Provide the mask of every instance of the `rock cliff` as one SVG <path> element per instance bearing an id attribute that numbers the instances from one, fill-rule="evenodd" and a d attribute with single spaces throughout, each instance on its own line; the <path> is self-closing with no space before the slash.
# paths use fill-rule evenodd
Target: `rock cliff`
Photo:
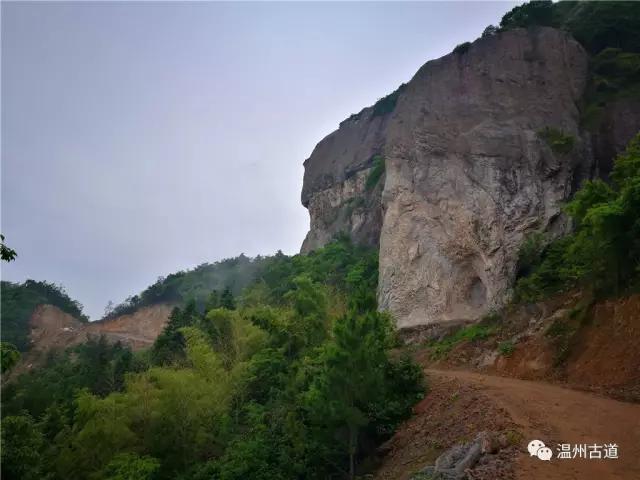
<path id="1" fill-rule="evenodd" d="M 625 118 L 593 135 L 581 128 L 579 105 L 587 84 L 589 57 L 580 45 L 566 32 L 544 27 L 526 30 L 514 30 L 481 39 L 444 57 L 425 64 L 408 83 L 388 97 L 341 123 L 340 128 L 321 141 L 306 161 L 302 203 L 309 209 L 311 227 L 301 251 L 306 252 L 327 243 L 337 232 L 346 232 L 357 242 L 380 247 L 379 305 L 393 313 L 400 327 L 447 321 L 476 319 L 506 302 L 515 277 L 518 251 L 525 236 L 534 231 L 548 232 L 553 238 L 570 228 L 560 208 L 582 180 L 596 174 L 607 175 L 613 154 L 640 128 L 640 111 L 629 103 L 612 107 L 610 115 L 621 118 L 614 110 L 622 111 Z M 560 133 L 568 148 L 552 148 L 553 142 L 540 133 L 545 129 Z M 376 159 L 384 160 L 384 173 L 376 171 Z"/>

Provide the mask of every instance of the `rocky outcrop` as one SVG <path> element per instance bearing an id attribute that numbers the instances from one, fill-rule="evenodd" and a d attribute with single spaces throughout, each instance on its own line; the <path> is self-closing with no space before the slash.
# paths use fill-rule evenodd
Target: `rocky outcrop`
<path id="1" fill-rule="evenodd" d="M 566 33 L 549 27 L 526 30 L 514 30 L 478 40 L 465 49 L 425 64 L 399 94 L 392 111 L 376 115 L 376 105 L 343 122 L 338 130 L 321 141 L 305 164 L 305 175 L 302 199 L 311 216 L 311 229 L 301 250 L 308 251 L 329 241 L 336 232 L 348 232 L 355 241 L 380 247 L 379 305 L 393 313 L 400 328 L 436 322 L 474 320 L 504 303 L 514 280 L 518 253 L 522 240 L 533 231 L 548 231 L 553 238 L 569 229 L 560 208 L 581 181 L 607 166 L 595 161 L 590 135 L 581 129 L 578 104 L 584 92 L 588 76 L 588 56 L 579 44 Z M 376 153 L 385 158 L 385 174 L 377 188 L 368 191 L 363 187 Z M 545 127 L 561 133 L 573 147 L 555 152 L 540 133 Z M 626 132 L 601 134 L 605 147 L 624 143 Z M 359 210 L 348 208 L 355 201 L 364 208 Z"/>
<path id="2" fill-rule="evenodd" d="M 374 184 L 368 180 L 375 166 L 375 156 L 383 151 L 385 136 L 389 115 L 376 113 L 372 106 L 342 122 L 339 130 L 329 135 L 316 146 L 309 159 L 304 162 L 305 172 L 301 199 L 304 206 L 308 208 L 311 220 L 309 233 L 305 239 L 301 250 L 306 253 L 327 243 L 339 233 L 348 233 L 356 242 L 378 247 L 382 216 L 381 194 L 383 183 L 382 178 Z"/>

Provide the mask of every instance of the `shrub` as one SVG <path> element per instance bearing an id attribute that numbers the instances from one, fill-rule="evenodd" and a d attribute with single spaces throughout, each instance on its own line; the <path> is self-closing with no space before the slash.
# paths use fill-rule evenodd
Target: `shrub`
<path id="1" fill-rule="evenodd" d="M 471 43 L 469 42 L 465 42 L 463 43 L 458 45 L 453 49 L 453 53 L 456 54 L 461 55 L 465 53 L 470 49 Z"/>
<path id="2" fill-rule="evenodd" d="M 617 157 L 611 176 L 613 183 L 609 185 L 600 180 L 585 182 L 565 209 L 572 218 L 576 227 L 575 233 L 549 244 L 538 264 L 532 267 L 532 274 L 517 281 L 515 292 L 517 301 L 536 301 L 550 294 L 559 293 L 579 285 L 593 290 L 596 295 L 618 293 L 623 289 L 632 288 L 640 279 L 640 191 L 640 133 L 630 143 L 626 151 Z"/>
<path id="3" fill-rule="evenodd" d="M 507 357 L 511 355 L 515 350 L 515 348 L 514 344 L 510 341 L 502 341 L 498 346 L 498 350 L 500 354 Z"/>
<path id="4" fill-rule="evenodd" d="M 518 255 L 517 272 L 518 277 L 523 276 L 531 272 L 532 268 L 540 261 L 546 241 L 546 237 L 544 233 L 540 232 L 534 232 L 526 237 L 523 243 L 521 244 Z"/>
<path id="5" fill-rule="evenodd" d="M 496 330 L 495 325 L 477 323 L 462 328 L 440 340 L 441 341 L 432 342 L 430 346 L 432 355 L 437 358 L 444 356 L 450 352 L 455 346 L 463 342 L 472 342 L 486 339 L 495 333 Z"/>
<path id="6" fill-rule="evenodd" d="M 396 90 L 390 94 L 384 97 L 379 100 L 374 104 L 373 109 L 372 117 L 381 116 L 393 112 L 400 94 L 406 89 L 406 84 L 402 83 Z"/>
<path id="7" fill-rule="evenodd" d="M 483 38 L 485 38 L 493 36 L 497 34 L 499 30 L 495 25 L 488 25 L 484 30 L 481 36 Z"/>
<path id="8" fill-rule="evenodd" d="M 550 127 L 546 127 L 538 132 L 538 136 L 544 140 L 555 153 L 562 154 L 568 154 L 573 150 L 575 141 L 574 137 L 566 134 L 560 130 Z"/>
<path id="9" fill-rule="evenodd" d="M 379 155 L 373 156 L 372 167 L 366 180 L 365 187 L 365 191 L 370 191 L 374 189 L 378 183 L 380 179 L 385 172 L 385 162 L 383 157 Z"/>

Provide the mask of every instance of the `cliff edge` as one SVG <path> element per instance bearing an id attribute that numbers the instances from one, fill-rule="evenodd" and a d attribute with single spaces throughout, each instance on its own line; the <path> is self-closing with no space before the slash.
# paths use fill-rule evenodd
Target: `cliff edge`
<path id="1" fill-rule="evenodd" d="M 306 252 L 322 246 L 342 231 L 355 241 L 380 248 L 379 306 L 393 313 L 400 328 L 429 323 L 476 319 L 505 303 L 516 276 L 518 252 L 524 238 L 532 232 L 546 232 L 550 239 L 566 233 L 569 226 L 560 208 L 584 178 L 606 173 L 611 158 L 598 158 L 598 151 L 612 150 L 604 135 L 591 134 L 581 127 L 579 104 L 588 83 L 589 55 L 570 34 L 547 26 L 502 32 L 460 47 L 452 53 L 424 65 L 407 85 L 341 123 L 340 128 L 321 141 L 306 161 L 302 201 L 310 213 L 310 229 L 301 251 Z M 636 103 L 626 118 L 623 130 L 635 133 L 640 126 L 640 113 Z M 630 139 L 616 139 L 626 133 L 608 134 L 621 143 Z"/>

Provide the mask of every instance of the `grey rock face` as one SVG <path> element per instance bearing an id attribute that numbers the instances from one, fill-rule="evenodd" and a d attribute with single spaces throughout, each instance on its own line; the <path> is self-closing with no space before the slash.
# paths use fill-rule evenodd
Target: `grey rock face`
<path id="1" fill-rule="evenodd" d="M 585 86 L 588 58 L 579 44 L 563 33 L 552 29 L 539 29 L 534 31 L 515 31 L 475 42 L 465 55 L 450 55 L 426 64 L 411 81 L 404 96 L 399 101 L 388 129 L 387 150 L 387 175 L 383 199 L 385 211 L 380 242 L 380 305 L 395 314 L 400 328 L 427 323 L 478 318 L 505 301 L 514 278 L 519 247 L 524 237 L 532 231 L 550 231 L 556 235 L 566 229 L 560 206 L 571 193 L 574 172 L 582 159 L 591 157 L 579 129 L 579 113 L 576 106 Z M 554 153 L 537 133 L 545 127 L 553 127 L 575 138 L 573 153 L 561 155 Z"/>
<path id="2" fill-rule="evenodd" d="M 514 282 L 518 251 L 523 240 L 531 231 L 548 231 L 551 237 L 564 233 L 569 228 L 560 208 L 582 179 L 593 175 L 597 168 L 589 135 L 580 130 L 578 105 L 587 81 L 588 56 L 577 42 L 565 33 L 551 28 L 511 31 L 475 41 L 464 54 L 451 54 L 425 64 L 403 90 L 392 113 L 374 117 L 372 107 L 364 110 L 322 141 L 306 162 L 302 200 L 311 215 L 311 229 L 301 250 L 308 251 L 327 243 L 338 232 L 348 232 L 356 242 L 380 247 L 379 305 L 394 315 L 400 328 L 439 322 L 474 320 L 504 303 Z M 572 137 L 575 145 L 570 153 L 555 153 L 538 133 L 550 126 Z M 372 155 L 384 154 L 386 170 L 380 185 L 368 192 L 365 186 Z M 602 144 L 620 143 L 619 137 L 607 131 Z"/>

